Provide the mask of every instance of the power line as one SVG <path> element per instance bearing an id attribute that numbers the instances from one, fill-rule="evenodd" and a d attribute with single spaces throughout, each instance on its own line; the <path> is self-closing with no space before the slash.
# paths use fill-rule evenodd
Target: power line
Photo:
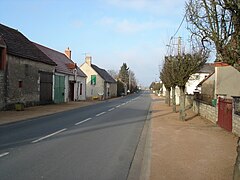
<path id="1" fill-rule="evenodd" d="M 173 36 L 172 35 L 169 41 L 169 44 L 167 45 L 168 47 L 166 54 L 167 55 L 169 51 L 170 51 L 171 54 L 171 49 L 170 49 L 171 47 L 170 46 L 172 45 L 170 45 L 173 39 L 176 35 L 180 29 L 186 17 L 186 12 L 184 16 L 185 17 L 183 17 L 179 26 Z"/>
<path id="2" fill-rule="evenodd" d="M 178 28 L 175 33 L 172 37 L 175 37 L 182 25 L 185 19 L 186 15 L 186 12 Z"/>

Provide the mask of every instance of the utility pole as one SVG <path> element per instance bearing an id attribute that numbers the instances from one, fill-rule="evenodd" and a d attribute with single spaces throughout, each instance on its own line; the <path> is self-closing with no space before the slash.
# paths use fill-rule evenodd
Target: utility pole
<path id="1" fill-rule="evenodd" d="M 181 37 L 179 35 L 178 40 L 178 55 L 182 54 L 181 53 Z"/>

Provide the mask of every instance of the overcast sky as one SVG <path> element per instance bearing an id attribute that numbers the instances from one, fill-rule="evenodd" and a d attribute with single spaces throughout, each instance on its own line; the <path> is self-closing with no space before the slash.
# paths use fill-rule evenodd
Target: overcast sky
<path id="1" fill-rule="evenodd" d="M 0 11 L 0 23 L 19 30 L 30 40 L 56 50 L 62 52 L 68 47 L 72 50 L 72 59 L 80 65 L 84 62 L 85 52 L 92 56 L 94 64 L 107 70 L 114 70 L 119 71 L 121 65 L 125 62 L 135 74 L 140 85 L 149 86 L 152 81 L 159 80 L 159 65 L 162 65 L 162 61 L 167 51 L 167 45 L 171 36 L 176 32 L 185 13 L 184 8 L 185 4 L 184 0 L 10 0 L 1 2 Z M 186 40 L 188 36 L 184 23 L 175 37 L 180 36 Z"/>

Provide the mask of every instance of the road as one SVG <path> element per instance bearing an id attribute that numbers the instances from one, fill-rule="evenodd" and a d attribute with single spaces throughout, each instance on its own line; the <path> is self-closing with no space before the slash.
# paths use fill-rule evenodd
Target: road
<path id="1" fill-rule="evenodd" d="M 144 124 L 146 120 L 151 101 L 149 94 L 143 93 L 124 97 L 119 99 L 108 101 L 102 103 L 76 109 L 47 116 L 11 124 L 0 126 L 0 180 L 11 179 L 17 179 L 21 180 L 34 179 L 61 179 L 102 180 L 114 180 L 116 179 L 123 180 L 127 179 L 129 171 Z"/>

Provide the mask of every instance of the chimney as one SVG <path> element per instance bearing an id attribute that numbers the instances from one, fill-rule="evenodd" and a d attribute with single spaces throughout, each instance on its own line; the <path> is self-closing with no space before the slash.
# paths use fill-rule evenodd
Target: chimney
<path id="1" fill-rule="evenodd" d="M 85 58 L 85 62 L 90 66 L 91 66 L 92 58 L 91 56 L 86 56 Z"/>
<path id="2" fill-rule="evenodd" d="M 71 49 L 70 51 L 69 46 L 65 51 L 65 55 L 70 59 L 71 59 Z"/>

